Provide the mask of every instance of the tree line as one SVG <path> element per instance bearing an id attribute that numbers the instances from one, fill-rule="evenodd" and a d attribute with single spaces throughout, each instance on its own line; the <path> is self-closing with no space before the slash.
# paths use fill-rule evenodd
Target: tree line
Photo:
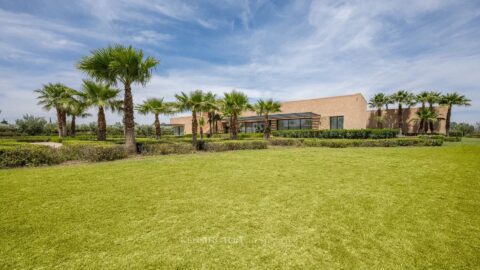
<path id="1" fill-rule="evenodd" d="M 382 113 L 384 107 L 387 111 L 390 105 L 397 103 L 398 107 L 397 112 L 397 126 L 401 133 L 405 133 L 403 119 L 404 107 L 409 108 L 418 104 L 422 104 L 416 113 L 417 117 L 413 120 L 419 122 L 417 133 L 423 133 L 434 132 L 434 124 L 441 117 L 435 107 L 437 105 L 447 106 L 446 125 L 446 129 L 447 135 L 450 130 L 452 109 L 453 106 L 470 106 L 470 100 L 456 92 L 444 94 L 434 91 L 423 91 L 417 94 L 415 94 L 406 90 L 399 90 L 391 95 L 387 95 L 383 93 L 376 93 L 369 101 L 369 106 L 377 109 L 375 120 L 378 128 L 383 128 L 384 120 Z"/>

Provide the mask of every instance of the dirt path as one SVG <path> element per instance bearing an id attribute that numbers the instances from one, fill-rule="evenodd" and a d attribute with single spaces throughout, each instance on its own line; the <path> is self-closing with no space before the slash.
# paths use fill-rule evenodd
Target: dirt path
<path id="1" fill-rule="evenodd" d="M 41 145 L 48 146 L 54 148 L 58 148 L 62 147 L 62 144 L 61 143 L 51 142 L 37 142 L 33 143 L 30 143 L 36 145 Z"/>

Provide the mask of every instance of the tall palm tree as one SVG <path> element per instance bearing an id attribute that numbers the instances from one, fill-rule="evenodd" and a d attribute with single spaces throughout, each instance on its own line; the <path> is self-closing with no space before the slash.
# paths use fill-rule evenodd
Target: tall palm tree
<path id="1" fill-rule="evenodd" d="M 197 144 L 197 137 L 198 125 L 197 114 L 201 112 L 205 106 L 205 95 L 202 90 L 196 90 L 187 94 L 183 92 L 174 96 L 177 100 L 176 106 L 178 110 L 183 112 L 187 111 L 191 111 L 192 115 L 192 143 L 195 148 Z"/>
<path id="2" fill-rule="evenodd" d="M 451 115 L 453 105 L 462 106 L 470 106 L 470 101 L 472 101 L 468 99 L 463 95 L 461 95 L 455 92 L 453 93 L 449 93 L 441 97 L 440 104 L 448 106 L 448 108 L 446 118 L 446 134 L 447 136 L 450 128 Z"/>
<path id="3" fill-rule="evenodd" d="M 385 105 L 387 110 L 388 108 L 388 104 L 392 103 L 391 102 L 391 98 L 383 93 L 377 93 L 370 99 L 368 105 L 372 108 L 376 108 L 377 110 L 377 114 L 376 118 L 377 124 L 377 128 L 381 128 L 383 127 L 382 120 L 382 109 Z"/>
<path id="4" fill-rule="evenodd" d="M 67 114 L 71 116 L 70 136 L 75 137 L 76 135 L 76 118 L 84 118 L 90 116 L 90 114 L 86 112 L 88 108 L 88 105 L 81 99 L 76 98 L 72 96 L 69 102 L 68 101 Z"/>
<path id="5" fill-rule="evenodd" d="M 257 101 L 257 102 L 253 107 L 253 108 L 257 114 L 261 116 L 263 115 L 264 117 L 264 129 L 263 131 L 264 135 L 264 139 L 269 139 L 271 131 L 271 123 L 269 120 L 269 114 L 279 112 L 281 112 L 281 103 L 277 101 L 273 101 L 272 99 L 264 100 L 261 99 Z"/>
<path id="6" fill-rule="evenodd" d="M 428 95 L 426 99 L 428 104 L 429 104 L 429 109 L 433 111 L 435 110 L 434 105 L 439 103 L 441 101 L 442 93 L 434 91 L 430 91 L 429 93 L 428 91 Z M 429 121 L 425 123 L 430 126 L 429 127 L 432 133 L 433 133 L 434 127 L 434 121 Z"/>
<path id="7" fill-rule="evenodd" d="M 216 96 L 215 94 L 211 92 L 207 92 L 205 95 L 205 105 L 203 109 L 203 110 L 207 115 L 207 121 L 209 125 L 209 136 L 212 136 L 214 127 L 214 121 L 213 119 L 217 110 L 219 109 L 218 105 L 218 101 Z M 199 126 L 203 127 L 203 124 Z"/>
<path id="8" fill-rule="evenodd" d="M 123 109 L 124 115 L 123 119 L 125 132 L 126 148 L 129 153 L 136 153 L 134 112 L 132 92 L 132 84 L 136 83 L 145 86 L 152 76 L 153 69 L 159 64 L 159 61 L 153 57 L 145 57 L 142 50 L 133 48 L 132 46 L 114 45 L 105 48 L 94 50 L 90 56 L 83 57 L 78 64 L 78 68 L 97 80 L 108 84 L 115 85 L 119 83 L 123 84 L 124 88 L 124 94 Z"/>
<path id="9" fill-rule="evenodd" d="M 105 109 L 110 109 L 113 111 L 120 110 L 123 101 L 117 100 L 120 90 L 111 88 L 107 85 L 89 80 L 83 80 L 82 92 L 79 93 L 79 94 L 87 105 L 97 107 L 98 111 L 97 116 L 97 123 L 98 127 L 97 140 L 102 141 L 106 140 L 106 130 Z"/>
<path id="10" fill-rule="evenodd" d="M 230 129 L 231 139 L 235 140 L 237 137 L 239 129 L 238 126 L 238 117 L 245 111 L 253 109 L 249 103 L 248 98 L 244 93 L 233 90 L 235 91 L 229 93 L 225 93 L 222 102 L 222 110 L 223 114 L 230 117 Z"/>
<path id="11" fill-rule="evenodd" d="M 145 115 L 150 113 L 154 115 L 155 120 L 154 121 L 155 130 L 157 139 L 161 139 L 161 126 L 159 118 L 160 114 L 173 114 L 174 110 L 172 103 L 164 102 L 164 98 L 149 98 L 139 105 L 138 104 L 136 108 L 140 113 Z"/>
<path id="12" fill-rule="evenodd" d="M 428 101 L 429 92 L 427 91 L 423 91 L 416 95 L 416 99 L 417 103 L 421 103 L 421 109 L 425 109 L 426 108 L 426 104 Z M 421 130 L 425 130 L 425 126 L 428 123 L 424 122 L 424 119 L 420 119 L 420 122 L 418 128 L 417 133 L 420 133 Z"/>
<path id="13" fill-rule="evenodd" d="M 60 138 L 61 138 L 67 135 L 66 116 L 67 107 L 74 90 L 62 84 L 58 83 L 50 83 L 43 86 L 41 90 L 40 88 L 34 91 L 40 95 L 36 98 L 39 100 L 38 104 L 43 106 L 44 109 L 48 110 L 55 109 L 57 117 L 58 134 Z"/>
<path id="14" fill-rule="evenodd" d="M 405 90 L 400 90 L 398 91 L 392 95 L 392 100 L 393 100 L 398 103 L 397 122 L 400 133 L 404 133 L 403 126 L 403 105 L 405 105 L 408 107 L 412 106 L 413 103 L 414 105 L 415 100 L 415 96 L 411 93 Z"/>

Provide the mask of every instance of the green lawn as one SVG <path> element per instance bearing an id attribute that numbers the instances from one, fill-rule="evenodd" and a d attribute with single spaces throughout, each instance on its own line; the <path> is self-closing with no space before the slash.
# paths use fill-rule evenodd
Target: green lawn
<path id="1" fill-rule="evenodd" d="M 103 163 L 5 170 L 0 170 L 0 268 L 59 268 L 144 269 L 148 268 L 243 269 L 261 268 L 272 269 L 323 269 L 342 268 L 347 269 L 478 268 L 480 264 L 480 140 L 466 139 L 464 143 L 448 143 L 442 147 L 352 148 L 339 149 L 325 148 L 281 148 L 265 150 L 140 158 Z"/>

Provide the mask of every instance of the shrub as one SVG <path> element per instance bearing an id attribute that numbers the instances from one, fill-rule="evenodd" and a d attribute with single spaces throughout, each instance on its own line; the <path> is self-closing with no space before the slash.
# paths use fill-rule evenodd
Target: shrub
<path id="1" fill-rule="evenodd" d="M 139 153 L 147 155 L 153 155 L 158 154 L 162 155 L 175 154 L 185 154 L 194 152 L 193 146 L 191 144 L 185 143 L 143 143 L 145 144 L 140 144 L 138 145 Z"/>
<path id="2" fill-rule="evenodd" d="M 16 124 L 18 127 L 19 132 L 24 134 L 31 135 L 39 135 L 43 133 L 47 122 L 43 117 L 36 117 L 33 115 L 25 114 L 22 119 L 18 119 L 16 120 Z"/>
<path id="3" fill-rule="evenodd" d="M 269 143 L 270 145 L 279 146 L 303 146 L 304 139 L 284 138 L 271 138 L 269 139 Z"/>
<path id="4" fill-rule="evenodd" d="M 114 145 L 110 146 L 106 145 L 87 145 L 78 144 L 74 145 L 70 145 L 64 146 L 60 148 L 61 154 L 65 160 L 85 160 L 93 162 L 105 161 L 109 161 L 126 158 L 127 154 L 123 146 L 119 145 Z"/>
<path id="5" fill-rule="evenodd" d="M 216 142 L 208 141 L 204 142 L 201 150 L 212 152 L 218 152 L 236 150 L 242 150 L 263 149 L 267 149 L 267 141 L 260 141 L 250 140 L 244 141 L 232 140 L 230 141 L 214 141 Z"/>
<path id="6" fill-rule="evenodd" d="M 281 130 L 273 131 L 272 135 L 276 137 L 297 138 L 317 138 L 330 139 L 334 138 L 341 139 L 377 139 L 396 138 L 398 131 L 397 129 L 354 129 L 350 130 Z"/>
<path id="7" fill-rule="evenodd" d="M 405 138 L 383 139 L 293 139 L 276 138 L 269 140 L 269 144 L 278 146 L 319 147 L 341 148 L 350 147 L 385 147 L 408 146 L 439 146 L 443 144 L 443 138 Z"/>
<path id="8" fill-rule="evenodd" d="M 449 131 L 448 134 L 448 136 L 453 137 L 462 137 L 463 135 L 464 134 L 460 131 Z"/>
<path id="9" fill-rule="evenodd" d="M 62 156 L 57 149 L 45 146 L 21 145 L 10 148 L 0 148 L 0 168 L 10 168 L 15 167 L 30 166 L 49 165 L 58 164 L 64 161 Z"/>
<path id="10" fill-rule="evenodd" d="M 258 139 L 263 138 L 263 133 L 240 133 L 237 135 L 238 139 Z"/>

